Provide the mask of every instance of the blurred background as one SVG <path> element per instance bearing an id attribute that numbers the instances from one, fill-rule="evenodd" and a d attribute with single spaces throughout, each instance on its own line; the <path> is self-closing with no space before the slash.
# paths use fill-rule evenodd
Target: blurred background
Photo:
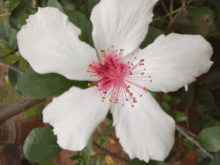
<path id="1" fill-rule="evenodd" d="M 35 149 L 35 152 L 28 150 L 31 146 L 25 140 L 31 131 L 36 128 L 41 127 L 47 129 L 52 128 L 47 124 L 43 124 L 42 119 L 42 110 L 53 98 L 49 98 L 38 101 L 34 100 L 31 104 L 15 86 L 23 73 L 29 66 L 28 62 L 19 53 L 16 37 L 17 33 L 26 22 L 25 20 L 32 14 L 37 13 L 37 7 L 45 7 L 49 6 L 57 8 L 68 15 L 70 21 L 81 29 L 82 33 L 79 37 L 81 40 L 93 46 L 93 42 L 91 38 L 92 25 L 90 20 L 90 16 L 92 9 L 100 0 L 0 0 L 0 107 L 0 113 L 4 117 L 0 118 L 0 165 L 47 165 L 58 164 L 63 165 L 82 164 L 105 164 L 109 165 L 113 164 L 162 165 L 220 165 L 220 0 L 159 0 L 154 9 L 154 13 L 153 22 L 150 24 L 149 31 L 140 47 L 143 48 L 154 41 L 155 38 L 161 34 L 167 35 L 172 32 L 183 34 L 199 34 L 205 37 L 211 44 L 214 50 L 213 55 L 211 59 L 214 63 L 208 73 L 206 73 L 197 78 L 197 81 L 190 84 L 187 93 L 183 87 L 176 92 L 164 93 L 151 92 L 155 98 L 164 110 L 174 118 L 178 126 L 178 129 L 175 134 L 175 144 L 171 152 L 164 162 L 154 161 L 146 163 L 137 159 L 130 160 L 128 156 L 124 151 L 115 135 L 114 127 L 112 127 L 112 117 L 110 113 L 94 132 L 88 145 L 82 152 L 75 152 L 59 149 L 48 158 L 38 162 L 34 161 L 37 154 L 43 151 L 50 154 L 50 151 L 43 147 Z M 25 111 L 21 109 L 21 113 L 11 116 L 5 117 L 6 106 L 16 103 L 24 105 L 23 101 L 25 101 Z"/>

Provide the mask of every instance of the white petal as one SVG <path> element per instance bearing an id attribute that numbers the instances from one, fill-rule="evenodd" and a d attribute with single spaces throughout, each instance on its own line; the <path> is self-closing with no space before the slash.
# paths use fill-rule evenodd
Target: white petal
<path id="1" fill-rule="evenodd" d="M 93 28 L 92 35 L 94 43 L 96 49 L 101 55 L 100 50 L 103 49 L 105 50 L 109 48 L 114 45 L 116 49 L 124 49 L 124 55 L 126 55 L 138 48 L 141 43 L 144 39 L 148 31 L 148 27 L 151 21 L 152 21 L 153 13 L 152 11 L 155 4 L 158 0 L 101 0 L 101 2 L 94 7 L 91 14 L 91 20 L 93 24 Z"/>
<path id="2" fill-rule="evenodd" d="M 93 87 L 83 90 L 73 86 L 70 90 L 58 97 L 55 97 L 51 103 L 43 110 L 43 119 L 44 123 L 49 123 L 54 127 L 53 131 L 55 135 L 57 135 L 58 140 L 58 144 L 64 149 L 75 151 L 80 151 L 86 146 L 91 135 L 94 130 L 98 125 L 98 124 L 104 120 L 110 107 L 110 102 L 103 102 L 99 95 L 94 92 L 95 88 Z"/>
<path id="3" fill-rule="evenodd" d="M 167 36 L 161 35 L 150 45 L 143 50 L 139 50 L 135 52 L 135 56 L 137 56 L 137 62 L 141 59 L 145 59 L 144 64 L 136 70 L 140 70 L 146 67 L 145 74 L 146 75 L 139 79 L 146 80 L 151 80 L 146 76 L 151 76 L 152 82 L 148 81 L 138 81 L 141 85 L 152 91 L 161 91 L 166 92 L 175 91 L 182 87 L 186 84 L 190 84 L 191 82 L 195 81 L 197 77 L 204 73 L 208 71 L 213 63 L 210 59 L 213 53 L 212 46 L 202 36 L 198 35 L 184 35 L 172 33 Z"/>
<path id="4" fill-rule="evenodd" d="M 172 117 L 171 117 L 164 112 L 156 101 L 151 95 L 150 93 L 143 93 L 141 98 L 137 98 L 137 103 L 135 103 L 133 109 L 129 104 L 129 102 L 125 102 L 125 106 L 121 106 L 122 102 L 123 101 L 119 100 L 119 104 L 112 105 L 111 110 L 113 117 L 113 121 L 114 119 L 113 125 L 115 125 L 116 131 L 116 135 L 119 139 L 119 141 L 123 148 L 125 152 L 129 155 L 130 159 L 137 158 L 146 162 L 147 162 L 151 159 L 163 161 L 168 155 L 174 143 L 175 122 Z"/>
<path id="5" fill-rule="evenodd" d="M 85 43 L 80 41 L 78 36 L 81 34 L 80 29 L 68 21 L 68 17 L 57 9 L 52 7 L 48 7 L 44 8 L 38 8 L 38 12 L 36 14 L 32 15 L 26 20 L 27 22 L 18 33 L 17 37 L 19 50 L 21 54 L 30 64 L 35 71 L 41 74 L 50 73 L 58 73 L 65 76 L 69 79 L 80 80 L 94 80 L 94 77 L 90 77 L 89 73 L 86 72 L 90 63 L 93 61 L 99 60 L 98 59 L 94 49 Z"/>

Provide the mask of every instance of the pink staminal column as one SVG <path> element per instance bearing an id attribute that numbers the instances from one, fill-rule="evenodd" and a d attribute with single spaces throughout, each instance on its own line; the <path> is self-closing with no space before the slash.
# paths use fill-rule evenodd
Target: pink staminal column
<path id="1" fill-rule="evenodd" d="M 153 81 L 148 78 L 151 78 L 151 76 L 143 76 L 144 74 L 143 70 L 137 71 L 133 71 L 137 68 L 143 65 L 144 65 L 144 59 L 141 59 L 138 63 L 134 64 L 136 57 L 135 57 L 131 61 L 133 54 L 134 56 L 133 52 L 131 58 L 126 62 L 123 61 L 123 53 L 124 49 L 120 49 L 120 52 L 114 49 L 114 46 L 112 46 L 112 49 L 108 49 L 108 53 L 107 53 L 103 50 L 99 51 L 102 52 L 102 53 L 100 61 L 94 62 L 93 62 L 87 67 L 90 68 L 86 71 L 92 73 L 91 76 L 97 76 L 100 80 L 96 82 L 91 83 L 91 85 L 89 82 L 88 86 L 92 86 L 96 85 L 96 86 L 102 97 L 103 101 L 109 96 L 107 95 L 111 95 L 111 98 L 108 100 L 112 103 L 117 103 L 120 95 L 123 101 L 122 107 L 123 105 L 124 107 L 124 100 L 129 101 L 130 99 L 131 107 L 135 107 L 133 103 L 137 103 L 136 97 L 133 96 L 132 90 L 138 93 L 141 98 L 142 96 L 131 86 L 135 86 L 142 89 L 146 92 L 148 92 L 146 88 L 141 86 L 137 84 L 133 81 L 131 80 L 140 80 L 141 77 L 144 80 L 148 80 L 151 82 Z"/>

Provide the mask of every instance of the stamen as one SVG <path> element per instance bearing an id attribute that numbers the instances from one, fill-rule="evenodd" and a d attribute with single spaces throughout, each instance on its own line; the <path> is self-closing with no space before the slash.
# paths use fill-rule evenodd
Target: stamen
<path id="1" fill-rule="evenodd" d="M 131 105 L 131 107 L 134 107 L 133 103 L 137 103 L 136 97 L 134 97 L 136 93 L 137 93 L 140 98 L 143 95 L 133 88 L 133 86 L 135 86 L 141 89 L 146 92 L 148 92 L 146 88 L 139 85 L 134 82 L 134 80 L 146 80 L 151 82 L 153 81 L 148 79 L 152 77 L 150 76 L 144 76 L 145 72 L 144 74 L 145 69 L 139 70 L 135 70 L 139 67 L 144 65 L 144 59 L 140 59 L 139 61 L 135 63 L 137 59 L 137 57 L 133 57 L 134 53 L 133 52 L 129 60 L 129 61 L 124 62 L 123 59 L 123 53 L 124 49 L 120 49 L 120 52 L 119 52 L 113 48 L 115 47 L 112 45 L 110 50 L 109 48 L 107 54 L 104 49 L 100 50 L 102 58 L 97 62 L 91 62 L 93 63 L 88 66 L 89 69 L 85 72 L 91 73 L 90 77 L 96 76 L 100 79 L 99 81 L 91 83 L 92 84 L 88 83 L 88 86 L 92 86 L 96 85 L 96 86 L 102 97 L 102 101 L 104 102 L 104 100 L 108 97 L 110 97 L 109 101 L 111 102 L 109 103 L 118 103 L 119 98 L 121 98 L 123 102 L 122 106 L 124 106 L 124 100 L 129 102 Z"/>

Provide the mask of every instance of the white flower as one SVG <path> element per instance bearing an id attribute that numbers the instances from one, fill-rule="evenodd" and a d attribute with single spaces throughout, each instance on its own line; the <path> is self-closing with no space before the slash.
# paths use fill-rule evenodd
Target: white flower
<path id="1" fill-rule="evenodd" d="M 58 136 L 58 143 L 62 148 L 74 151 L 80 151 L 85 147 L 92 133 L 99 123 L 104 120 L 109 109 L 113 115 L 114 125 L 116 130 L 116 134 L 119 139 L 122 146 L 131 159 L 136 157 L 147 162 L 151 159 L 160 160 L 164 160 L 169 153 L 174 143 L 175 121 L 161 109 L 159 105 L 147 90 L 168 92 L 175 91 L 184 86 L 196 80 L 196 77 L 208 71 L 213 62 L 210 61 L 213 50 L 210 44 L 200 35 L 182 35 L 173 33 L 167 36 L 161 35 L 151 44 L 142 50 L 138 48 L 144 39 L 148 31 L 149 24 L 152 20 L 153 14 L 152 10 L 157 0 L 103 0 L 93 8 L 91 19 L 93 26 L 92 36 L 98 57 L 95 50 L 87 44 L 79 40 L 80 29 L 68 21 L 68 17 L 57 9 L 49 7 L 45 8 L 38 8 L 38 12 L 27 19 L 27 24 L 22 27 L 17 36 L 19 49 L 22 55 L 30 64 L 35 71 L 41 74 L 54 72 L 63 75 L 69 79 L 76 80 L 82 80 L 99 81 L 95 84 L 99 87 L 94 86 L 84 90 L 76 87 L 71 88 L 60 96 L 54 98 L 52 102 L 43 110 L 43 120 L 54 127 L 53 132 Z M 125 49 L 120 54 L 115 50 Z M 98 60 L 103 53 L 102 61 Z M 105 56 L 104 51 L 100 52 L 101 48 L 106 51 Z M 91 77 L 91 73 L 97 75 Z M 98 95 L 101 91 L 102 96 Z M 109 52 L 107 48 L 111 48 Z"/>

